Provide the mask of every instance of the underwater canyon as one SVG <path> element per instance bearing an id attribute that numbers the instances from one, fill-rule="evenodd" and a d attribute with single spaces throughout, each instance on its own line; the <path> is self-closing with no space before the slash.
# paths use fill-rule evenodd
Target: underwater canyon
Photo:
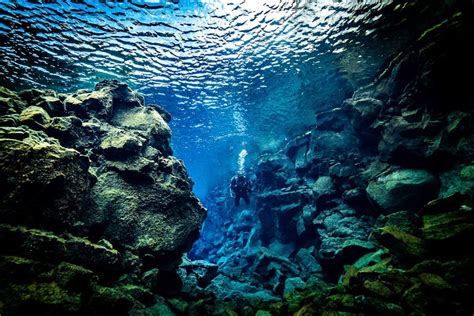
<path id="1" fill-rule="evenodd" d="M 252 2 L 166 1 L 0 1 L 0 229 L 0 315 L 382 315 L 473 315 L 474 255 L 470 242 L 474 240 L 474 120 L 472 84 L 473 62 L 473 3 L 469 1 L 313 1 L 259 1 Z M 246 192 L 239 193 L 233 180 L 236 173 L 247 176 Z"/>

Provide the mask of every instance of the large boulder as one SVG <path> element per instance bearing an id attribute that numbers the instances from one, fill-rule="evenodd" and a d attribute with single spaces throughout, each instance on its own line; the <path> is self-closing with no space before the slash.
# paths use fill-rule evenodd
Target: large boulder
<path id="1" fill-rule="evenodd" d="M 381 111 L 383 107 L 383 102 L 377 99 L 371 98 L 355 98 L 348 99 L 344 101 L 344 106 L 349 115 L 353 127 L 358 130 L 362 130 L 370 128 L 372 124 L 376 119 Z"/>
<path id="2" fill-rule="evenodd" d="M 355 136 L 347 132 L 338 132 L 325 130 L 321 131 L 317 130 L 312 130 L 311 139 L 308 153 L 307 154 L 307 159 L 308 163 L 312 163 L 323 160 L 327 160 L 346 154 L 355 148 L 357 148 L 358 140 Z"/>
<path id="3" fill-rule="evenodd" d="M 190 248 L 193 242 L 199 235 L 199 229 L 204 217 L 204 212 L 197 199 L 189 193 L 189 187 L 183 185 L 185 180 L 177 177 L 171 177 L 167 180 L 161 179 L 157 167 L 152 182 L 138 185 L 133 181 L 129 181 L 118 173 L 111 171 L 100 175 L 96 184 L 92 189 L 90 207 L 82 214 L 83 222 L 91 228 L 99 226 L 103 228 L 103 237 L 115 244 L 130 246 L 143 256 L 147 255 L 148 259 L 155 257 L 156 264 L 167 267 L 171 259 L 175 260 L 179 259 L 182 253 Z"/>
<path id="4" fill-rule="evenodd" d="M 381 176 L 370 182 L 366 190 L 368 195 L 375 205 L 379 209 L 386 213 L 390 213 L 405 210 L 416 210 L 422 206 L 427 202 L 437 197 L 439 190 L 439 184 L 437 178 L 429 172 L 425 170 L 415 169 L 405 169 L 392 172 L 388 174 Z"/>
<path id="5" fill-rule="evenodd" d="M 121 108 L 115 112 L 111 120 L 111 124 L 125 130 L 131 131 L 147 140 L 150 146 L 152 146 L 160 150 L 164 155 L 171 155 L 172 151 L 169 145 L 171 134 L 171 132 L 167 124 L 158 111 L 150 107 L 136 107 L 132 108 Z"/>
<path id="6" fill-rule="evenodd" d="M 155 108 L 144 106 L 144 98 L 120 81 L 113 80 L 100 82 L 93 91 L 81 90 L 66 96 L 58 96 L 54 91 L 28 90 L 21 93 L 19 98 L 15 93 L 5 90 L 2 95 L 12 100 L 12 109 L 7 111 L 0 121 L 0 221 L 12 225 L 20 225 L 41 230 L 50 230 L 59 236 L 67 232 L 81 237 L 86 242 L 103 240 L 104 245 L 112 245 L 125 261 L 142 261 L 145 267 L 159 267 L 162 271 L 173 270 L 179 263 L 182 253 L 188 250 L 198 236 L 206 211 L 192 192 L 192 183 L 182 162 L 173 157 L 170 145 L 170 129 L 161 115 Z M 38 249 L 49 249 L 50 255 L 40 259 L 48 261 L 55 257 L 74 262 L 75 258 L 70 253 L 65 257 L 60 248 L 47 246 L 57 239 L 35 238 Z M 86 255 L 79 264 L 94 270 L 94 265 L 89 265 L 94 259 L 93 253 L 88 260 Z M 20 254 L 40 258 L 37 252 L 25 252 Z M 3 244 L 9 235 L 4 234 L 0 239 Z M 72 247 L 68 241 L 64 247 Z"/>
<path id="7" fill-rule="evenodd" d="M 34 129 L 42 129 L 47 128 L 49 124 L 51 119 L 47 112 L 43 108 L 36 106 L 30 106 L 21 112 L 20 117 L 20 122 L 25 125 L 27 125 Z"/>
<path id="8" fill-rule="evenodd" d="M 10 223 L 37 226 L 43 226 L 57 230 L 63 230 L 71 227 L 77 219 L 82 207 L 82 201 L 88 195 L 93 177 L 88 173 L 89 163 L 87 158 L 75 150 L 63 147 L 54 139 L 47 137 L 44 133 L 25 128 L 3 128 L 0 137 L 0 221 Z"/>
<path id="9" fill-rule="evenodd" d="M 454 158 L 451 141 L 443 130 L 445 123 L 440 120 L 430 118 L 430 116 L 421 113 L 422 117 L 413 121 L 403 112 L 401 116 L 393 117 L 386 125 L 380 142 L 378 148 L 383 159 L 391 163 L 412 168 L 421 168 L 425 166 L 441 167 L 450 164 Z"/>

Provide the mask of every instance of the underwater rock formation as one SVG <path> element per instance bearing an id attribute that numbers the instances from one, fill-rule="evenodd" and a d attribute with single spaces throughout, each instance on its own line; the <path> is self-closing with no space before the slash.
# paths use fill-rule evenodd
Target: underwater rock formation
<path id="1" fill-rule="evenodd" d="M 192 183 L 182 162 L 171 156 L 170 140 L 171 132 L 165 120 L 169 121 L 169 115 L 163 110 L 144 105 L 143 98 L 123 83 L 114 80 L 98 82 L 94 91 L 81 90 L 71 95 L 58 94 L 53 91 L 28 90 L 17 93 L 1 88 L 2 114 L 0 118 L 0 230 L 2 271 L 1 310 L 8 314 L 21 312 L 38 305 L 53 313 L 77 313 L 89 310 L 98 314 L 96 307 L 109 301 L 116 301 L 118 313 L 126 313 L 132 306 L 153 305 L 155 300 L 152 294 L 141 288 L 133 288 L 126 284 L 142 285 L 142 279 L 150 270 L 159 269 L 157 280 L 172 279 L 183 253 L 187 251 L 197 237 L 206 212 L 192 192 Z M 21 276 L 24 269 L 33 269 L 27 275 Z M 140 297 L 127 299 L 122 297 L 136 295 Z M 80 298 L 86 293 L 88 298 L 84 301 Z M 166 287 L 180 286 L 169 283 Z M 127 288 L 117 288 L 118 284 Z"/>
<path id="2" fill-rule="evenodd" d="M 283 146 L 260 156 L 252 165 L 257 179 L 252 206 L 234 209 L 224 184 L 208 197 L 212 235 L 204 234 L 191 251 L 192 257 L 209 259 L 217 264 L 218 282 L 213 286 L 218 288 L 223 275 L 231 282 L 236 281 L 259 286 L 260 299 L 250 299 L 244 284 L 235 287 L 233 300 L 246 302 L 254 312 L 262 308 L 261 302 L 266 300 L 265 309 L 275 315 L 287 314 L 304 315 L 362 314 L 377 315 L 436 314 L 442 313 L 471 314 L 472 309 L 474 254 L 466 243 L 474 237 L 473 189 L 471 141 L 474 134 L 472 95 L 463 78 L 471 76 L 472 62 L 462 39 L 473 35 L 468 16 L 457 13 L 420 35 L 417 41 L 393 57 L 373 83 L 355 91 L 352 97 L 330 110 L 316 114 L 314 127 L 305 133 L 290 140 Z M 228 303 L 227 308 L 246 314 L 242 305 Z M 268 294 L 283 298 L 274 304 Z"/>
<path id="3" fill-rule="evenodd" d="M 358 88 L 349 99 L 329 110 L 316 113 L 313 126 L 277 149 L 262 153 L 252 164 L 257 179 L 251 205 L 235 209 L 226 182 L 211 191 L 207 204 L 212 213 L 190 255 L 179 264 L 182 255 L 195 239 L 206 212 L 191 192 L 191 183 L 181 162 L 171 156 L 169 114 L 160 108 L 143 106 L 143 99 L 118 81 L 99 82 L 94 92 L 81 90 L 69 96 L 50 91 L 28 90 L 18 94 L 0 88 L 0 153 L 1 157 L 0 251 L 0 314 L 25 314 L 34 309 L 48 314 L 225 315 L 390 315 L 473 314 L 474 254 L 468 242 L 474 238 L 473 97 L 467 80 L 472 69 L 472 51 L 464 40 L 472 37 L 472 16 L 457 12 L 421 33 L 418 39 L 393 56 L 370 85 Z"/>

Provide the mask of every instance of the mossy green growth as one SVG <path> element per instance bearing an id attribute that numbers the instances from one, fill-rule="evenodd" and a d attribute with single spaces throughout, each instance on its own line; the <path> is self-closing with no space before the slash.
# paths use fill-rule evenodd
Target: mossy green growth
<path id="1" fill-rule="evenodd" d="M 137 154 L 140 149 L 143 145 L 143 143 L 140 139 L 129 133 L 112 133 L 105 138 L 100 145 L 100 148 L 103 150 L 107 157 L 118 158 L 127 158 L 131 154 Z"/>
<path id="2" fill-rule="evenodd" d="M 465 206 L 460 208 L 460 210 L 437 214 L 430 214 L 423 216 L 423 232 L 426 239 L 431 240 L 440 241 L 471 236 L 474 236 L 474 213 L 470 207 Z"/>
<path id="3" fill-rule="evenodd" d="M 308 305 L 305 305 L 297 311 L 294 315 L 295 316 L 308 316 L 317 315 L 318 313 L 317 309 L 311 304 L 306 304 Z"/>
<path id="4" fill-rule="evenodd" d="M 328 297 L 326 307 L 330 309 L 337 310 L 341 309 L 341 308 L 345 309 L 349 309 L 355 306 L 355 300 L 353 295 L 349 294 L 336 294 Z"/>
<path id="5" fill-rule="evenodd" d="M 186 313 L 189 309 L 189 303 L 182 299 L 176 298 L 171 298 L 173 299 L 169 299 L 168 301 L 173 308 L 177 310 L 181 313 Z"/>
<path id="6" fill-rule="evenodd" d="M 453 20 L 462 16 L 464 14 L 461 12 L 455 12 L 449 19 L 445 19 L 439 23 L 424 31 L 420 37 L 416 40 L 419 41 L 423 41 L 434 33 L 438 32 L 441 29 L 445 27 L 448 23 L 452 23 Z"/>
<path id="7" fill-rule="evenodd" d="M 289 313 L 294 313 L 298 311 L 301 307 L 303 305 L 307 303 L 313 303 L 311 304 L 321 305 L 331 286 L 318 277 L 316 276 L 312 276 L 305 282 L 305 286 L 303 288 L 299 288 L 292 292 L 285 294 L 283 303 L 286 305 Z M 278 310 L 275 310 L 274 308 L 278 307 L 279 303 L 274 303 L 272 306 L 274 307 L 271 311 L 278 314 Z"/>
<path id="8" fill-rule="evenodd" d="M 30 259 L 22 257 L 14 256 L 1 256 L 0 259 L 0 267 L 7 266 L 11 268 L 13 267 L 30 266 L 32 265 L 34 261 Z"/>
<path id="9" fill-rule="evenodd" d="M 425 245 L 423 240 L 417 237 L 402 231 L 401 231 L 394 227 L 390 226 L 386 226 L 381 228 L 377 229 L 372 232 L 372 236 L 382 245 L 387 248 L 391 251 L 400 254 L 408 255 L 413 256 L 422 256 L 425 252 Z"/>
<path id="10" fill-rule="evenodd" d="M 381 262 L 383 257 L 387 255 L 387 252 L 383 249 L 378 249 L 377 251 L 369 253 L 363 256 L 356 261 L 352 266 L 358 269 L 359 269 L 373 265 Z"/>
<path id="11" fill-rule="evenodd" d="M 347 287 L 355 283 L 359 283 L 363 280 L 368 276 L 371 280 L 377 275 L 385 274 L 390 273 L 395 269 L 391 266 L 391 258 L 386 258 L 381 261 L 377 263 L 365 267 L 359 268 L 352 266 L 346 266 L 346 271 L 341 277 L 339 283 L 343 286 Z"/>
<path id="12" fill-rule="evenodd" d="M 223 315 L 230 316 L 239 316 L 239 314 L 235 311 L 231 309 L 227 309 L 223 312 L 226 313 Z"/>
<path id="13" fill-rule="evenodd" d="M 62 287 L 76 291 L 81 291 L 86 290 L 90 287 L 92 283 L 97 281 L 97 276 L 90 270 L 84 268 L 80 266 L 64 262 L 62 262 L 56 267 L 50 271 L 46 273 L 40 275 L 41 278 L 53 279 Z"/>
<path id="14" fill-rule="evenodd" d="M 474 165 L 468 165 L 461 169 L 460 173 L 460 177 L 465 180 L 474 180 Z"/>
<path id="15" fill-rule="evenodd" d="M 21 112 L 22 109 L 26 107 L 25 103 L 18 97 L 16 93 L 4 87 L 0 87 L 0 115 L 9 114 L 11 114 Z"/>
<path id="16" fill-rule="evenodd" d="M 33 281 L 39 274 L 44 273 L 50 270 L 52 266 L 48 264 L 42 264 L 36 261 L 26 258 L 18 256 L 0 256 L 0 284 L 5 284 L 13 282 L 26 283 Z"/>
<path id="17" fill-rule="evenodd" d="M 450 284 L 445 281 L 442 277 L 436 274 L 428 273 L 420 273 L 419 278 L 423 284 L 429 287 L 430 288 L 438 290 L 450 289 L 452 288 Z"/>
<path id="18" fill-rule="evenodd" d="M 50 123 L 51 119 L 49 115 L 43 108 L 36 106 L 30 106 L 21 112 L 20 117 L 20 122 L 34 129 L 40 129 L 48 127 Z"/>
<path id="19" fill-rule="evenodd" d="M 11 98 L 18 98 L 18 97 L 15 92 L 12 91 L 5 87 L 1 86 L 0 87 L 0 97 Z"/>
<path id="20" fill-rule="evenodd" d="M 394 293 L 384 282 L 378 281 L 365 280 L 363 284 L 364 288 L 370 292 L 371 294 L 386 298 L 388 298 L 394 295 Z"/>
<path id="21" fill-rule="evenodd" d="M 47 310 L 59 312 L 78 312 L 80 308 L 81 302 L 80 294 L 72 293 L 69 292 L 60 287 L 56 282 L 44 283 L 38 283 L 34 282 L 29 284 L 16 284 L 10 285 L 11 296 L 9 296 L 12 302 L 5 302 L 6 305 L 16 306 L 20 305 L 25 307 L 32 306 L 42 306 L 42 310 Z"/>

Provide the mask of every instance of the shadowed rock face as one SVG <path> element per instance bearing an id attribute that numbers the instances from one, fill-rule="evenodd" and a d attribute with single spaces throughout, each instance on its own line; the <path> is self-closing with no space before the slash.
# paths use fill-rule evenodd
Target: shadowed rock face
<path id="1" fill-rule="evenodd" d="M 343 315 L 347 314 L 386 315 L 471 313 L 474 254 L 466 242 L 472 240 L 474 231 L 472 138 L 474 133 L 472 91 L 466 88 L 464 78 L 470 76 L 473 58 L 465 54 L 473 49 L 462 49 L 466 33 L 472 34 L 471 15 L 456 13 L 420 35 L 418 40 L 395 56 L 373 83 L 355 91 L 354 95 L 331 110 L 317 113 L 313 127 L 305 133 L 288 141 L 286 145 L 260 155 L 253 164 L 256 180 L 255 191 L 250 199 L 256 202 L 249 207 L 234 208 L 224 184 L 209 195 L 210 223 L 213 227 L 212 235 L 205 232 L 190 254 L 198 258 L 208 258 L 218 264 L 217 275 L 210 285 L 220 298 L 226 299 L 230 293 L 222 280 L 239 281 L 232 294 L 245 300 L 256 310 L 260 301 L 272 301 L 269 295 L 283 297 L 280 304 L 267 303 L 265 309 L 277 315 Z M 258 294 L 260 300 L 248 298 L 248 291 Z M 234 310 L 244 313 L 244 308 L 233 306 Z"/>
<path id="2" fill-rule="evenodd" d="M 63 261 L 79 265 L 100 276 L 99 282 L 114 280 L 125 272 L 133 272 L 137 281 L 147 269 L 159 268 L 163 271 L 173 271 L 198 235 L 206 211 L 192 192 L 192 183 L 182 162 L 171 155 L 170 141 L 171 131 L 165 121 L 171 118 L 165 113 L 165 120 L 155 108 L 144 106 L 142 97 L 119 81 L 102 81 L 93 92 L 82 90 L 70 95 L 59 95 L 52 91 L 30 90 L 17 94 L 1 88 L 2 97 L 8 98 L 0 120 L 0 220 L 1 224 L 0 241 L 2 254 L 8 254 L 56 264 Z"/>
<path id="3" fill-rule="evenodd" d="M 197 236 L 205 211 L 191 192 L 192 186 L 182 162 L 171 156 L 169 141 L 171 134 L 169 127 L 157 110 L 144 106 L 142 97 L 118 81 L 103 81 L 97 85 L 95 91 L 80 91 L 68 96 L 45 96 L 39 91 L 23 92 L 25 109 L 17 107 L 18 113 L 11 114 L 19 120 L 9 126 L 1 127 L 0 133 L 2 185 L 2 198 L 0 204 L 0 215 L 3 222 L 50 229 L 59 232 L 67 231 L 95 240 L 105 238 L 118 248 L 130 247 L 141 256 L 155 257 L 157 264 L 164 265 L 159 256 L 170 255 L 164 266 L 181 255 L 191 244 Z M 61 116 L 54 116 L 57 112 L 49 108 L 53 98 L 66 109 Z"/>

